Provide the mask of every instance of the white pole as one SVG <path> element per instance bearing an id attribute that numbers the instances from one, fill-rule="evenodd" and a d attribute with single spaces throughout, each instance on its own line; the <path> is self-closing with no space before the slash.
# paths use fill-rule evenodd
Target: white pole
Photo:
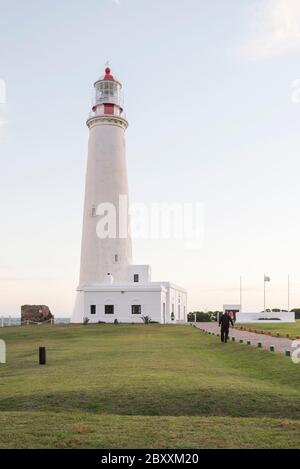
<path id="1" fill-rule="evenodd" d="M 196 311 L 194 314 L 194 321 L 196 324 Z"/>
<path id="2" fill-rule="evenodd" d="M 1 320 L 1 326 L 3 329 L 4 325 L 4 318 L 2 315 Z"/>
<path id="3" fill-rule="evenodd" d="M 290 277 L 288 274 L 288 313 L 290 310 Z"/>
<path id="4" fill-rule="evenodd" d="M 264 276 L 264 314 L 266 310 L 266 296 L 265 283 L 266 285 L 265 278 L 265 273 Z"/>
<path id="5" fill-rule="evenodd" d="M 240 312 L 242 312 L 242 276 L 240 276 Z"/>

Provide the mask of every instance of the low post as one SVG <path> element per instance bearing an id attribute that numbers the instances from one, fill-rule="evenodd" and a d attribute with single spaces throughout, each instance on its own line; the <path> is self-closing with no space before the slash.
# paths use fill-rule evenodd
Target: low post
<path id="1" fill-rule="evenodd" d="M 42 347 L 39 347 L 39 364 L 41 365 L 45 365 L 46 363 L 46 349 L 43 345 Z"/>
<path id="2" fill-rule="evenodd" d="M 235 337 L 233 337 L 230 339 L 234 342 L 235 341 Z"/>
<path id="3" fill-rule="evenodd" d="M 285 353 L 286 356 L 290 357 L 291 355 L 291 351 L 290 350 L 286 350 Z"/>
<path id="4" fill-rule="evenodd" d="M 258 348 L 262 348 L 262 342 L 258 342 Z"/>
<path id="5" fill-rule="evenodd" d="M 251 345 L 251 341 L 247 341 L 247 345 Z"/>
<path id="6" fill-rule="evenodd" d="M 240 344 L 243 344 L 243 339 L 240 339 Z"/>
<path id="7" fill-rule="evenodd" d="M 271 345 L 270 347 L 270 351 L 273 352 L 275 352 L 275 348 L 274 345 Z"/>

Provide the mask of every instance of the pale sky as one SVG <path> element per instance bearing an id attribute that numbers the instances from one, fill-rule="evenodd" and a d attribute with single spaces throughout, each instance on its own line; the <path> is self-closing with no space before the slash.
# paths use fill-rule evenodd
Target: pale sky
<path id="1" fill-rule="evenodd" d="M 300 306 L 299 206 L 300 142 L 300 64 L 300 2 L 296 0 L 210 0 L 142 0 L 52 0 L 0 1 L 0 148 L 1 164 L 0 181 L 1 219 L 0 242 L 0 315 L 19 315 L 20 304 L 47 304 L 56 316 L 70 316 L 78 280 L 84 185 L 88 132 L 85 122 L 89 112 L 93 82 L 103 73 L 105 63 L 108 57 L 113 72 L 123 83 L 126 112 L 130 125 L 126 133 L 129 182 L 131 202 L 202 202 L 205 208 L 204 243 L 199 251 L 187 251 L 182 241 L 136 240 L 134 246 L 134 263 L 152 264 L 153 280 L 169 280 L 188 288 L 190 310 L 221 309 L 223 303 L 239 302 L 239 276 L 243 275 L 243 306 L 246 311 L 261 310 L 263 305 L 263 273 L 269 274 L 271 281 L 267 286 L 267 307 L 287 306 L 287 274 L 291 275 L 291 307 Z M 3 104 L 3 82 L 6 86 L 6 104 Z"/>

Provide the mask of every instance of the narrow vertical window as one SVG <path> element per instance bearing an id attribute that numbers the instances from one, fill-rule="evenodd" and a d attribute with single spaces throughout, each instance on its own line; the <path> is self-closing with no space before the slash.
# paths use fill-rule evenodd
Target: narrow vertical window
<path id="1" fill-rule="evenodd" d="M 96 305 L 90 305 L 90 314 L 96 314 Z"/>
<path id="2" fill-rule="evenodd" d="M 134 282 L 137 283 L 139 282 L 139 274 L 134 274 Z"/>

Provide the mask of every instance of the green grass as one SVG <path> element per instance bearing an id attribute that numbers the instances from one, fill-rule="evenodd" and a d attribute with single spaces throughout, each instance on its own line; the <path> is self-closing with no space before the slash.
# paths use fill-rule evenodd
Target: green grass
<path id="1" fill-rule="evenodd" d="M 241 326 L 249 328 L 256 329 L 257 332 L 262 331 L 272 332 L 274 334 L 279 333 L 283 338 L 287 334 L 289 334 L 291 339 L 296 339 L 297 336 L 300 336 L 300 319 L 294 323 L 271 323 L 273 324 L 263 323 L 263 324 L 259 322 L 257 323 L 237 324 L 237 326 Z M 276 313 L 274 313 L 274 317 L 276 317 Z"/>
<path id="2" fill-rule="evenodd" d="M 132 325 L 34 326 L 1 329 L 0 336 L 7 341 L 7 365 L 0 365 L 0 448 L 140 448 L 264 448 L 300 448 L 300 368 L 287 357 L 233 343 L 221 344 L 217 337 L 209 336 L 190 326 Z M 38 366 L 38 346 L 43 344 L 47 347 L 48 362 L 46 366 Z"/>

